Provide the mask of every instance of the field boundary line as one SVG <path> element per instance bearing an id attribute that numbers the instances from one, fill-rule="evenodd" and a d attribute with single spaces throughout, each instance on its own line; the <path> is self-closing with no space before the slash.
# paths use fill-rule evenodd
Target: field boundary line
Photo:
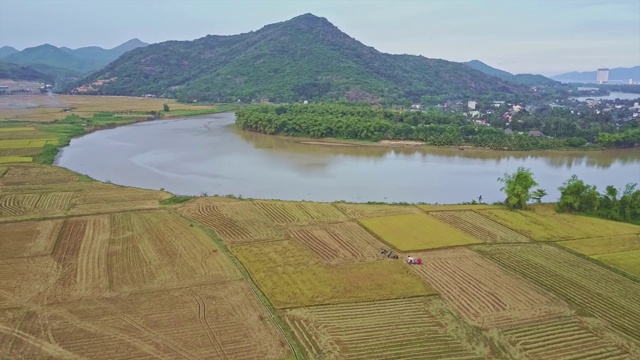
<path id="1" fill-rule="evenodd" d="M 402 300 L 406 300 L 420 298 L 426 298 L 441 297 L 439 293 L 436 292 L 432 294 L 413 295 L 411 296 L 397 297 L 386 299 L 369 300 L 359 301 L 346 302 L 334 303 L 317 303 L 312 305 L 302 306 L 283 307 L 279 310 L 288 310 L 303 309 L 319 307 L 335 306 L 348 305 L 361 304 L 382 302 L 387 301 Z"/>
<path id="2" fill-rule="evenodd" d="M 141 212 L 148 211 L 148 212 L 155 211 L 170 211 L 170 209 L 159 207 L 160 208 L 138 209 L 133 209 L 121 211 L 111 211 L 92 213 L 94 212 L 83 214 L 76 214 L 56 215 L 40 217 L 32 218 L 23 218 L 9 219 L 0 217 L 0 223 L 13 223 L 33 221 L 41 221 L 61 219 L 65 220 L 73 218 L 77 218 L 94 216 L 99 215 L 124 214 Z"/>
<path id="3" fill-rule="evenodd" d="M 549 245 L 562 251 L 564 251 L 583 259 L 612 272 L 616 274 L 624 277 L 635 282 L 640 283 L 640 278 L 632 274 L 626 272 L 622 270 L 600 261 L 601 260 L 596 259 L 572 249 L 564 246 L 555 242 L 549 242 Z"/>
<path id="4" fill-rule="evenodd" d="M 276 310 L 263 292 L 258 287 L 246 268 L 244 266 L 231 252 L 224 241 L 220 238 L 217 235 L 214 231 L 176 211 L 177 215 L 186 220 L 191 224 L 193 224 L 206 233 L 220 249 L 231 261 L 243 277 L 245 281 L 256 296 L 258 300 L 267 311 L 276 327 L 284 337 L 288 344 L 296 360 L 304 360 L 305 358 L 299 345 L 296 341 L 292 334 L 285 330 L 283 321 L 279 316 Z"/>

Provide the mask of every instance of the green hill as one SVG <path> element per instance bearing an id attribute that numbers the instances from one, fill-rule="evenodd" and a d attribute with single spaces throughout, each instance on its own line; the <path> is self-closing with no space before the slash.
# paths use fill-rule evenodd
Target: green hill
<path id="1" fill-rule="evenodd" d="M 49 74 L 43 73 L 33 68 L 28 66 L 24 66 L 2 62 L 0 62 L 0 79 L 24 80 L 41 81 L 52 83 L 55 79 Z"/>
<path id="2" fill-rule="evenodd" d="M 489 75 L 494 76 L 517 85 L 531 86 L 542 85 L 550 86 L 557 85 L 557 82 L 544 76 L 536 74 L 513 74 L 490 66 L 478 60 L 473 60 L 463 64 Z"/>
<path id="3" fill-rule="evenodd" d="M 12 54 L 19 52 L 18 50 L 10 46 L 2 46 L 4 47 L 0 47 L 0 59 L 1 59 Z"/>
<path id="4" fill-rule="evenodd" d="M 344 98 L 363 101 L 419 101 L 421 97 L 437 95 L 467 96 L 495 93 L 519 94 L 528 91 L 524 87 L 487 75 L 458 63 L 418 56 L 384 54 L 371 47 L 366 46 L 342 32 L 328 21 L 310 14 L 306 14 L 284 22 L 268 25 L 255 32 L 229 36 L 208 36 L 192 41 L 170 41 L 136 49 L 125 54 L 104 68 L 75 85 L 88 85 L 99 79 L 115 79 L 97 88 L 94 93 L 117 95 L 139 95 L 147 93 L 187 100 L 228 101 L 249 101 L 267 98 L 272 101 L 290 101 Z"/>
<path id="5" fill-rule="evenodd" d="M 38 64 L 42 64 L 54 67 L 86 73 L 100 69 L 101 65 L 94 60 L 79 58 L 64 51 L 52 45 L 45 44 L 36 47 L 28 48 L 5 57 L 2 61 L 23 65 Z"/>

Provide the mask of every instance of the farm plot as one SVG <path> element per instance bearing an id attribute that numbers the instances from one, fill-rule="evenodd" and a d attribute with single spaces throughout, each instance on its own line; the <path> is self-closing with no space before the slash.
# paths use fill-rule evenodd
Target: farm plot
<path id="1" fill-rule="evenodd" d="M 447 223 L 485 242 L 490 243 L 519 242 L 528 242 L 528 238 L 500 224 L 486 218 L 473 211 L 437 211 L 429 213 L 438 219 Z"/>
<path id="2" fill-rule="evenodd" d="M 32 158 L 31 157 L 19 156 L 0 156 L 0 163 L 2 164 L 23 163 L 28 163 L 32 162 Z"/>
<path id="3" fill-rule="evenodd" d="M 575 317 L 569 317 L 538 324 L 519 327 L 501 331 L 503 341 L 513 358 L 523 358 L 552 360 L 573 359 L 631 359 L 632 357 L 624 347 L 619 345 L 619 339 L 611 340 L 593 331 L 588 324 Z"/>
<path id="4" fill-rule="evenodd" d="M 289 230 L 289 234 L 295 239 L 304 245 L 320 259 L 326 263 L 330 264 L 334 264 L 376 260 L 380 258 L 379 249 L 382 244 L 378 240 L 356 223 L 352 222 L 340 223 L 310 226 Z"/>
<path id="5" fill-rule="evenodd" d="M 285 239 L 286 235 L 285 229 L 274 223 L 266 216 L 262 213 L 249 201 L 226 201 L 215 198 L 208 198 L 206 199 L 198 199 L 187 204 L 181 207 L 179 211 L 185 215 L 197 221 L 211 229 L 224 240 L 233 243 L 239 243 L 264 240 Z"/>
<path id="6" fill-rule="evenodd" d="M 374 218 L 358 219 L 360 223 L 387 243 L 401 251 L 411 251 L 480 243 L 480 241 L 448 224 L 441 221 L 430 215 L 424 214 L 410 214 L 406 215 L 400 215 Z"/>
<path id="7" fill-rule="evenodd" d="M 439 292 L 441 296 L 459 312 L 470 324 L 487 329 L 498 328 L 535 322 L 559 317 L 570 312 L 565 303 L 540 288 L 531 284 L 525 279 L 507 272 L 497 265 L 465 247 L 455 249 L 437 250 L 424 255 L 428 260 L 421 266 L 415 266 L 411 268 Z"/>
<path id="8" fill-rule="evenodd" d="M 15 194 L 0 195 L 0 218 L 13 218 L 22 217 L 31 218 L 41 216 L 49 216 L 64 215 L 70 209 L 72 200 L 75 195 L 73 192 L 53 192 L 49 193 Z"/>
<path id="9" fill-rule="evenodd" d="M 274 201 L 253 201 L 253 203 L 260 211 L 264 213 L 266 217 L 276 224 L 286 225 L 293 224 L 302 225 L 320 222 L 334 222 L 348 220 L 343 214 L 330 204 L 324 203 L 294 202 Z"/>
<path id="10" fill-rule="evenodd" d="M 206 282 L 217 281 L 240 276 L 229 261 L 217 248 L 210 238 L 202 231 L 196 227 L 192 227 L 184 220 L 165 211 L 153 211 L 151 212 L 119 213 L 110 216 L 111 226 L 108 263 L 109 276 L 109 288 L 113 291 L 130 291 L 170 284 L 183 284 L 187 282 Z"/>
<path id="11" fill-rule="evenodd" d="M 400 261 L 383 260 L 371 262 L 333 266 L 325 265 L 303 246 L 293 240 L 284 240 L 233 246 L 231 248 L 250 273 L 254 280 L 277 309 L 316 305 L 380 300 L 432 294 L 435 292 L 423 282 L 406 266 Z"/>
<path id="12" fill-rule="evenodd" d="M 333 205 L 340 209 L 350 217 L 350 218 L 355 219 L 374 217 L 391 216 L 396 215 L 420 213 L 420 210 L 414 206 L 393 205 L 373 204 L 359 204 L 337 203 Z"/>
<path id="13" fill-rule="evenodd" d="M 122 211 L 149 209 L 155 209 L 160 207 L 159 201 L 170 197 L 171 195 L 163 192 L 123 187 L 113 185 L 101 184 L 96 184 L 96 186 L 88 186 L 83 190 L 77 192 L 78 196 L 74 199 L 70 214 L 91 214 Z"/>
<path id="14" fill-rule="evenodd" d="M 511 270 L 520 274 L 555 293 L 570 303 L 601 320 L 609 324 L 611 328 L 615 329 L 640 343 L 640 309 L 637 302 L 640 297 L 640 284 L 574 255 L 556 248 L 545 245 L 533 244 L 529 245 L 498 245 L 473 247 L 479 252 Z"/>
<path id="15" fill-rule="evenodd" d="M 223 284 L 191 287 L 130 294 L 126 296 L 112 296 L 99 299 L 0 312 L 0 347 L 0 352 L 9 358 L 43 359 L 52 357 L 98 359 L 150 359 L 165 358 L 212 359 L 287 359 L 291 354 L 286 342 L 247 285 L 240 281 L 230 281 Z M 13 338 L 10 343 L 5 339 L 9 337 Z"/>
<path id="16" fill-rule="evenodd" d="M 582 216 L 556 213 L 552 211 L 540 210 L 515 211 L 503 209 L 489 209 L 487 210 L 479 210 L 479 213 L 486 217 L 533 239 L 541 241 L 552 241 L 576 239 L 593 237 L 595 233 L 601 236 L 609 236 L 627 234 L 632 234 L 640 232 L 640 226 L 612 221 Z"/>
<path id="17" fill-rule="evenodd" d="M 419 208 L 426 212 L 449 211 L 459 211 L 466 210 L 471 211 L 485 209 L 491 209 L 497 207 L 493 205 L 474 205 L 470 204 L 466 205 L 462 204 L 461 205 L 455 204 L 457 205 L 418 205 Z"/>
<path id="18" fill-rule="evenodd" d="M 12 139 L 10 140 L 0 140 L 0 149 L 26 148 L 40 148 L 47 144 L 57 145 L 59 140 L 57 139 Z"/>
<path id="19" fill-rule="evenodd" d="M 428 298 L 417 298 L 353 304 L 346 304 L 293 309 L 285 311 L 285 319 L 309 359 L 343 358 L 348 359 L 402 359 L 416 358 L 423 359 L 482 359 L 487 357 L 487 344 L 477 342 L 477 337 L 472 337 L 469 330 L 445 309 L 440 299 L 434 297 Z"/>
<path id="20" fill-rule="evenodd" d="M 11 165 L 4 177 L 0 180 L 0 184 L 7 186 L 26 186 L 49 185 L 61 184 L 68 185 L 68 184 L 79 181 L 79 176 L 69 171 L 64 169 L 33 164 L 22 164 L 18 165 Z"/>
<path id="21" fill-rule="evenodd" d="M 51 253 L 62 224 L 62 220 L 55 220 L 51 221 L 30 221 L 15 223 L 0 223 L 0 255 L 0 259 L 46 255 Z"/>
<path id="22" fill-rule="evenodd" d="M 628 251 L 610 254 L 598 255 L 592 257 L 604 263 L 619 269 L 640 278 L 640 250 L 636 250 L 632 251 Z"/>
<path id="23" fill-rule="evenodd" d="M 623 235 L 607 237 L 583 239 L 558 242 L 563 246 L 598 260 L 606 264 L 614 267 L 633 275 L 640 277 L 640 234 L 632 234 L 628 235 Z"/>
<path id="24" fill-rule="evenodd" d="M 41 149 L 39 148 L 19 148 L 15 149 L 0 149 L 0 157 L 3 156 L 34 156 L 40 153 Z"/>

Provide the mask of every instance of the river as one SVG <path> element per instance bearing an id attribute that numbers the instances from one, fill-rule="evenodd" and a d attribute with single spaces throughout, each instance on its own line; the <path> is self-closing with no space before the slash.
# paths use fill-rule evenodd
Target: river
<path id="1" fill-rule="evenodd" d="M 558 187 L 573 174 L 603 190 L 608 184 L 620 188 L 629 182 L 640 182 L 640 149 L 596 152 L 505 152 L 441 148 L 390 148 L 366 146 L 351 147 L 301 144 L 299 140 L 247 132 L 234 128 L 234 114 L 217 114 L 204 117 L 146 122 L 95 132 L 73 140 L 58 156 L 55 164 L 102 181 L 150 189 L 163 189 L 179 195 L 240 195 L 244 197 L 272 199 L 325 201 L 343 200 L 357 202 L 375 201 L 394 202 L 458 203 L 482 197 L 487 202 L 504 200 L 497 178 L 507 172 L 511 173 L 519 166 L 530 167 L 540 185 L 550 194 L 543 200 L 554 201 L 559 197 Z"/>

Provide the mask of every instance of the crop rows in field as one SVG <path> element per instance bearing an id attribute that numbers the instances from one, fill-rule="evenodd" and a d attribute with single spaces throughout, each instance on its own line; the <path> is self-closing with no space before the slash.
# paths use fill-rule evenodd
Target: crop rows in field
<path id="1" fill-rule="evenodd" d="M 38 256 L 50 254 L 57 238 L 62 224 L 62 220 L 54 220 L 50 221 L 29 221 L 14 223 L 0 223 L 0 235 L 2 239 L 0 242 L 0 259 L 7 258 Z"/>
<path id="2" fill-rule="evenodd" d="M 316 305 L 380 300 L 434 294 L 433 290 L 400 261 L 383 260 L 379 261 L 343 264 L 330 266 L 319 260 L 305 247 L 294 240 L 282 240 L 236 245 L 232 245 L 231 249 L 248 270 L 254 280 L 277 309 Z"/>
<path id="3" fill-rule="evenodd" d="M 58 144 L 58 139 L 12 139 L 10 140 L 0 140 L 0 149 L 25 148 L 40 148 L 47 144 L 56 145 Z"/>
<path id="4" fill-rule="evenodd" d="M 213 230 L 216 234 L 226 241 L 233 243 L 239 243 L 260 240 L 267 240 L 282 239 L 286 237 L 284 229 L 275 224 L 268 218 L 254 207 L 252 203 L 247 201 L 227 202 L 212 201 L 209 199 L 203 199 L 200 201 L 195 201 L 184 206 L 179 210 L 185 215 L 199 222 Z"/>
<path id="5" fill-rule="evenodd" d="M 444 222 L 443 222 L 428 214 L 421 213 L 419 214 L 412 214 L 358 219 L 360 223 L 387 243 L 401 251 L 410 251 L 471 244 L 480 243 L 480 241 Z"/>
<path id="6" fill-rule="evenodd" d="M 8 149 L 0 149 L 0 156 L 34 156 L 40 153 L 41 149 L 39 148 L 16 148 L 10 149 L 12 148 Z"/>
<path id="7" fill-rule="evenodd" d="M 488 243 L 505 242 L 526 242 L 529 240 L 524 236 L 500 224 L 488 219 L 473 211 L 468 210 L 466 211 L 440 211 L 430 212 L 434 217 L 470 234 L 475 237 Z"/>
<path id="8" fill-rule="evenodd" d="M 509 345 L 509 350 L 516 355 L 520 353 L 531 359 L 559 360 L 564 359 L 631 359 L 630 355 L 625 349 L 614 342 L 595 333 L 575 317 L 569 317 L 552 321 L 500 331 Z"/>
<path id="9" fill-rule="evenodd" d="M 254 201 L 253 204 L 268 218 L 275 223 L 283 225 L 292 224 L 296 224 L 300 225 L 321 222 L 334 222 L 347 220 L 344 214 L 330 204 L 322 203 L 294 202 L 266 201 Z"/>
<path id="10" fill-rule="evenodd" d="M 498 209 L 477 210 L 480 214 L 489 218 L 534 240 L 547 241 L 554 241 L 586 238 L 593 237 L 595 233 L 601 236 L 607 236 L 636 233 L 640 232 L 640 226 L 590 217 L 557 213 L 543 207 L 537 208 L 533 207 L 529 211 L 518 211 Z"/>
<path id="11" fill-rule="evenodd" d="M 23 194 L 10 194 L 0 196 L 0 217 L 13 217 L 27 215 L 31 216 L 36 215 L 59 215 L 63 214 L 70 208 L 72 199 L 76 194 L 71 192 L 60 192 L 56 193 L 45 193 Z"/>
<path id="12" fill-rule="evenodd" d="M 559 242 L 563 246 L 591 257 L 618 269 L 640 278 L 640 233 L 636 234 L 632 234 L 595 238 L 582 239 Z"/>
<path id="13" fill-rule="evenodd" d="M 375 260 L 380 258 L 379 249 L 382 244 L 373 236 L 357 224 L 352 222 L 339 223 L 320 225 L 315 225 L 289 230 L 291 236 L 303 244 L 319 258 L 326 263 L 333 264 Z"/>
<path id="14" fill-rule="evenodd" d="M 640 309 L 637 302 L 640 297 L 640 284 L 603 268 L 597 265 L 566 252 L 552 246 L 533 245 L 489 246 L 480 246 L 475 249 L 481 253 L 509 269 L 519 273 L 531 280 L 560 296 L 569 302 L 609 324 L 613 328 L 629 336 L 633 339 L 640 339 Z"/>
<path id="15" fill-rule="evenodd" d="M 0 311 L 0 345 L 3 337 L 3 323 L 12 324 L 10 335 L 14 343 L 5 355 L 11 358 L 43 358 L 132 359 L 182 358 L 195 359 L 281 359 L 291 355 L 284 340 L 245 283 L 238 281 L 231 281 L 217 286 L 195 286 L 188 288 L 161 290 L 157 292 L 129 294 L 125 296 L 112 296 L 91 301 L 51 305 L 30 311 L 20 310 Z"/>
<path id="16" fill-rule="evenodd" d="M 336 203 L 333 205 L 340 209 L 350 217 L 350 218 L 355 219 L 373 217 L 391 216 L 396 215 L 420 213 L 420 210 L 414 206 L 393 205 L 373 204 L 358 204 Z"/>
<path id="17" fill-rule="evenodd" d="M 0 181 L 3 185 L 10 186 L 23 186 L 38 185 L 61 184 L 67 184 L 78 181 L 79 177 L 75 174 L 67 170 L 54 167 L 48 167 L 32 164 L 11 165 L 3 178 Z"/>
<path id="18" fill-rule="evenodd" d="M 542 289 L 528 283 L 525 279 L 507 272 L 500 267 L 476 253 L 466 248 L 451 249 L 434 251 L 424 254 L 425 263 L 421 266 L 413 266 L 412 269 L 434 287 L 443 298 L 456 309 L 471 324 L 484 328 L 500 328 L 555 318 L 570 311 L 565 304 Z"/>
<path id="19" fill-rule="evenodd" d="M 352 359 L 479 359 L 484 358 L 482 351 L 474 348 L 473 340 L 467 336 L 453 316 L 445 314 L 438 298 L 413 298 L 412 299 L 392 300 L 369 303 L 347 304 L 293 309 L 285 312 L 286 321 L 309 359 L 341 358 Z"/>
<path id="20" fill-rule="evenodd" d="M 132 290 L 157 286 L 161 284 L 179 284 L 189 281 L 202 281 L 223 280 L 230 277 L 234 278 L 238 276 L 226 258 L 217 249 L 211 240 L 198 228 L 189 226 L 184 220 L 163 211 L 152 212 L 120 213 L 111 215 L 111 231 L 109 241 L 109 288 L 113 290 Z"/>

